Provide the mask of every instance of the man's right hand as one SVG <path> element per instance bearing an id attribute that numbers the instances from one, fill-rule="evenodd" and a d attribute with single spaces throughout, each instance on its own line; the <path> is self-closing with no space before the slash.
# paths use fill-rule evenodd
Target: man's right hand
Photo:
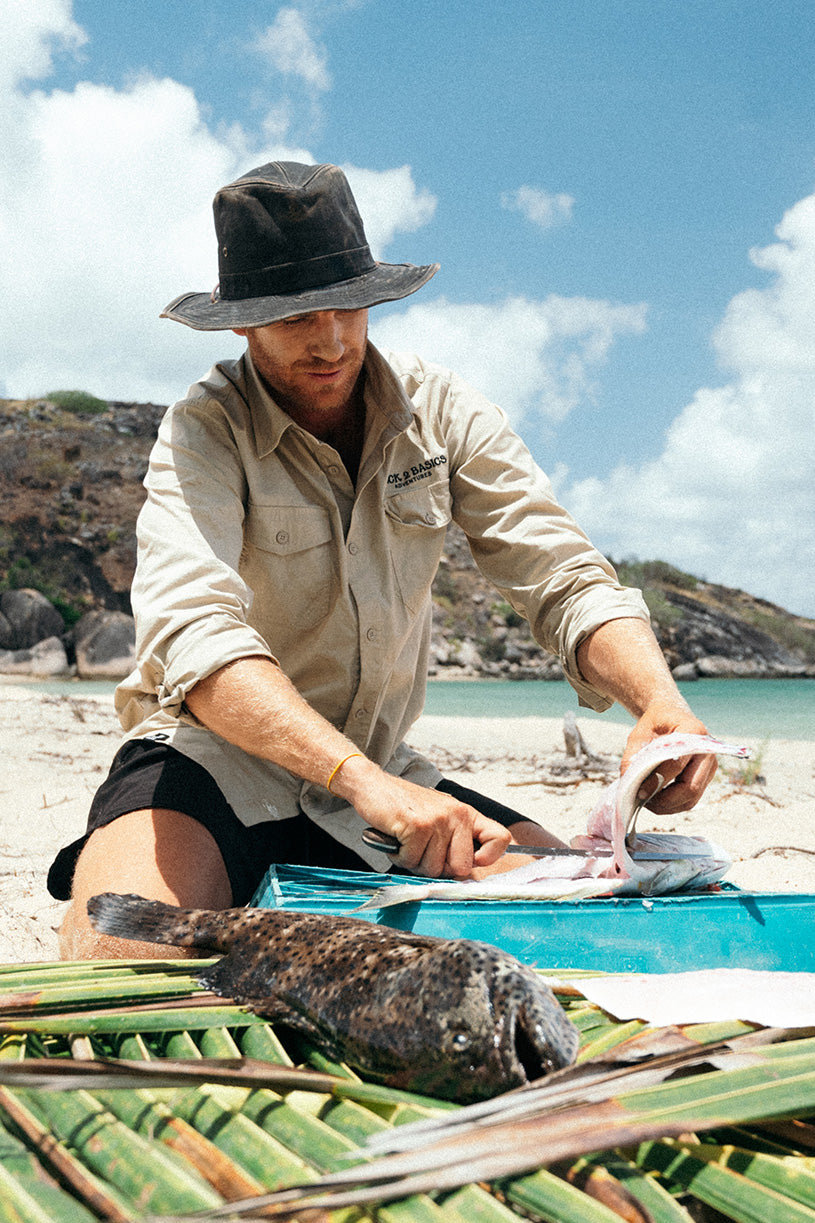
<path id="1" fill-rule="evenodd" d="M 355 756 L 345 762 L 332 783 L 332 792 L 346 799 L 368 825 L 397 838 L 402 848 L 394 861 L 413 874 L 429 877 L 469 878 L 475 868 L 492 866 L 504 853 L 511 840 L 509 830 L 451 795 L 389 775 L 364 757 Z"/>

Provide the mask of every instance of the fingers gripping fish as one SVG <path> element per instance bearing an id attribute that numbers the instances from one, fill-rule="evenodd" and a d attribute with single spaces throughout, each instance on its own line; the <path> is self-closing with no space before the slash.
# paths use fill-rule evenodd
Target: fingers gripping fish
<path id="1" fill-rule="evenodd" d="M 730 864 L 729 855 L 719 847 L 701 838 L 669 834 L 645 834 L 638 837 L 635 832 L 636 819 L 642 805 L 637 798 L 643 782 L 664 762 L 687 756 L 716 755 L 749 756 L 749 748 L 718 741 L 711 736 L 674 733 L 655 739 L 637 752 L 623 775 L 609 786 L 589 816 L 586 835 L 574 838 L 571 843 L 572 848 L 585 850 L 612 848 L 613 858 L 597 876 L 622 881 L 618 894 L 636 893 L 658 894 L 677 890 L 692 883 L 701 886 L 720 878 Z M 638 851 L 653 853 L 661 850 L 672 855 L 686 853 L 693 856 L 666 859 L 663 863 L 635 861 L 632 855 Z"/>
<path id="2" fill-rule="evenodd" d="M 491 945 L 464 939 L 443 939 L 391 930 L 357 918 L 261 909 L 185 910 L 139 897 L 105 894 L 90 898 L 87 911 L 96 930 L 119 937 L 223 952 L 223 958 L 201 974 L 200 984 L 304 1035 L 325 1053 L 381 1083 L 464 1103 L 489 1098 L 575 1061 L 579 1037 L 551 991 L 532 969 Z"/>

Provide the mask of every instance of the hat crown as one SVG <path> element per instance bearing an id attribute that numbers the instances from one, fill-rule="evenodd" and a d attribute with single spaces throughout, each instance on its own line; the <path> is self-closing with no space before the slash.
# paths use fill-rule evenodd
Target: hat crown
<path id="1" fill-rule="evenodd" d="M 272 162 L 251 171 L 217 192 L 213 207 L 219 254 L 220 294 L 224 301 L 298 292 L 348 280 L 376 267 L 365 236 L 363 224 L 344 172 L 334 165 L 304 165 L 293 162 Z"/>

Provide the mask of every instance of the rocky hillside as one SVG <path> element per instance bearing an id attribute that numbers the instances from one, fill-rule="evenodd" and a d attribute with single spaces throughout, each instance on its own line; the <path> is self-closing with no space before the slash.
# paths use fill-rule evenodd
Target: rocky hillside
<path id="1" fill-rule="evenodd" d="M 152 442 L 164 408 L 154 404 L 107 403 L 70 391 L 31 401 L 0 400 L 0 592 L 32 587 L 46 596 L 62 615 L 70 650 L 70 629 L 85 613 L 102 610 L 129 613 L 129 588 L 135 560 L 135 519 L 143 498 L 142 483 Z M 683 678 L 712 675 L 815 675 L 815 621 L 793 616 L 780 608 L 741 592 L 701 581 L 660 561 L 618 565 L 622 580 L 643 590 L 669 664 Z M 559 663 L 536 646 L 525 624 L 482 578 L 473 564 L 463 534 L 452 529 L 435 589 L 433 672 L 439 676 L 486 675 L 522 679 L 559 677 Z"/>

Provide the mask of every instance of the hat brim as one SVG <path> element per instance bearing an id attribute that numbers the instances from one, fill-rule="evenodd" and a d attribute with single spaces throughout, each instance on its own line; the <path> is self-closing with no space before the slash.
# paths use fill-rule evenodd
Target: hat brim
<path id="1" fill-rule="evenodd" d="M 197 330 L 209 331 L 259 327 L 293 316 L 324 310 L 356 310 L 400 299 L 415 292 L 430 280 L 439 268 L 439 263 L 425 266 L 378 263 L 372 270 L 347 280 L 296 293 L 236 300 L 225 300 L 206 293 L 185 293 L 173 300 L 162 312 L 160 317 L 173 319 Z"/>

